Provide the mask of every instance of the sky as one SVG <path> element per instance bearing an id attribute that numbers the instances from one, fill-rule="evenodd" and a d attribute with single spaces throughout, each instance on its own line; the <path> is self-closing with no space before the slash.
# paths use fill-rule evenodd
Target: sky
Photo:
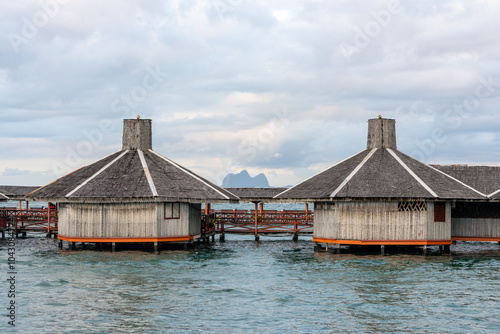
<path id="1" fill-rule="evenodd" d="M 379 116 L 396 119 L 398 149 L 423 162 L 439 164 L 500 165 L 500 145 L 500 1 L 386 1 L 212 0 L 208 1 L 96 0 L 60 0 L 22 1 L 0 0 L 0 185 L 43 185 L 121 149 L 122 119 L 138 117 L 153 119 L 153 149 L 217 184 L 228 174 L 246 169 L 253 176 L 264 172 L 272 186 L 292 185 L 366 148 L 367 120 Z"/>

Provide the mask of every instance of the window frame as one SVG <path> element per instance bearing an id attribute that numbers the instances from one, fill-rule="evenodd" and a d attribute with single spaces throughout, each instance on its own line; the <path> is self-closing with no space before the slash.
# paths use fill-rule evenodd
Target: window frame
<path id="1" fill-rule="evenodd" d="M 434 205 L 434 222 L 446 222 L 446 203 L 444 202 L 435 202 Z"/>
<path id="2" fill-rule="evenodd" d="M 180 203 L 178 202 L 165 202 L 164 205 L 164 220 L 180 219 Z"/>

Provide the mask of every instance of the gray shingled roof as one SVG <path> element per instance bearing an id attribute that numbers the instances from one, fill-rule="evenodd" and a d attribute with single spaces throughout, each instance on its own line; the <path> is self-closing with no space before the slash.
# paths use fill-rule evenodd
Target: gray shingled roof
<path id="1" fill-rule="evenodd" d="M 151 150 L 122 150 L 67 175 L 29 194 L 27 198 L 40 200 L 41 199 L 59 202 L 71 201 L 75 202 L 142 201 L 176 201 L 199 202 L 237 201 L 238 197 L 206 180 L 185 168 Z"/>
<path id="2" fill-rule="evenodd" d="M 232 187 L 228 187 L 224 189 L 237 196 L 242 200 L 250 201 L 263 199 L 263 200 L 267 199 L 271 199 L 278 194 L 284 191 L 289 188 L 273 188 L 251 187 L 242 188 Z"/>
<path id="3" fill-rule="evenodd" d="M 0 193 L 10 198 L 8 199 L 12 199 L 16 200 L 19 199 L 23 199 L 25 195 L 39 188 L 39 186 L 15 186 L 1 185 L 0 188 Z"/>
<path id="4" fill-rule="evenodd" d="M 327 200 L 331 199 L 396 198 L 460 199 L 464 200 L 485 199 L 484 195 L 455 179 L 435 169 L 412 158 L 396 149 L 376 148 L 365 150 L 343 161 L 283 192 L 275 197 L 276 199 L 313 200 L 323 199 Z"/>
<path id="5" fill-rule="evenodd" d="M 500 199 L 500 166 L 478 166 L 456 165 L 447 165 L 443 166 L 432 166 L 457 179 L 483 193 L 496 199 Z"/>
<path id="6" fill-rule="evenodd" d="M 0 201 L 5 201 L 9 199 L 5 194 L 4 192 L 3 194 L 3 191 L 0 187 Z"/>

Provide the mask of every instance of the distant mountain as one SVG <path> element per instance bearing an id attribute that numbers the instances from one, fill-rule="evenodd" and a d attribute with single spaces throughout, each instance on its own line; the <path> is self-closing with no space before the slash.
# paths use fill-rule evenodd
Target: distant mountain
<path id="1" fill-rule="evenodd" d="M 259 187 L 270 188 L 267 177 L 262 173 L 252 178 L 246 170 L 242 170 L 240 173 L 236 174 L 231 173 L 227 175 L 224 179 L 222 183 L 222 187 Z"/>

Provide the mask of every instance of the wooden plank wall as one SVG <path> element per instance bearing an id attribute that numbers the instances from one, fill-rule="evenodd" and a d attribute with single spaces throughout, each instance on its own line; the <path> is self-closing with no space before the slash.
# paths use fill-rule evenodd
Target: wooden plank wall
<path id="1" fill-rule="evenodd" d="M 500 238 L 500 219 L 496 218 L 452 218 L 452 224 L 451 233 L 453 237 L 472 237 L 495 238 Z"/>
<path id="2" fill-rule="evenodd" d="M 193 235 L 201 233 L 201 204 L 195 205 L 187 203 L 180 203 L 180 219 L 164 219 L 164 203 L 158 203 L 158 229 L 159 237 L 165 237 L 184 236 Z M 194 210 L 193 206 L 198 206 L 198 212 L 194 214 Z M 195 233 L 192 231 L 198 231 Z"/>
<path id="3" fill-rule="evenodd" d="M 98 204 L 68 203 L 59 203 L 59 234 L 64 236 L 79 237 L 155 237 L 157 236 L 157 203 L 120 203 Z"/>
<path id="4" fill-rule="evenodd" d="M 318 238 L 325 238 L 347 240 L 449 240 L 451 236 L 451 208 L 448 202 L 446 209 L 446 222 L 434 222 L 433 202 L 427 202 L 427 211 L 398 211 L 398 202 L 381 202 L 335 202 L 335 206 L 331 204 L 324 205 L 322 209 L 318 209 L 316 204 L 314 227 L 314 236 Z"/>
<path id="5" fill-rule="evenodd" d="M 192 235 L 197 235 L 201 233 L 201 204 L 189 204 L 189 234 Z"/>

